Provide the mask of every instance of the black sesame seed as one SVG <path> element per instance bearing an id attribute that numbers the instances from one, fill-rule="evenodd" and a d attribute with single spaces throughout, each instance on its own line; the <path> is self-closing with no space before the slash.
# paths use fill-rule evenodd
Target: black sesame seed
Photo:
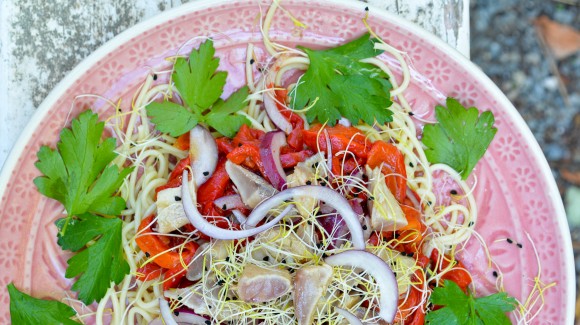
<path id="1" fill-rule="evenodd" d="M 224 261 L 229 262 L 230 259 L 229 256 L 224 259 L 226 260 Z"/>
<path id="2" fill-rule="evenodd" d="M 513 240 L 509 238 L 507 238 L 506 241 L 510 244 L 514 243 L 513 242 Z"/>
<path id="3" fill-rule="evenodd" d="M 523 245 L 521 243 L 517 243 L 517 245 L 519 248 L 523 248 Z"/>
<path id="4" fill-rule="evenodd" d="M 179 316 L 179 311 L 174 311 L 174 315 L 177 316 Z"/>
<path id="5" fill-rule="evenodd" d="M 153 76 L 153 80 L 157 80 L 158 77 L 157 74 L 154 74 Z"/>
<path id="6" fill-rule="evenodd" d="M 409 162 L 409 166 L 413 168 L 414 166 L 415 165 L 411 162 Z"/>
<path id="7" fill-rule="evenodd" d="M 367 230 L 367 226 L 365 225 L 363 225 L 362 228 L 363 230 Z"/>
<path id="8" fill-rule="evenodd" d="M 408 115 L 410 116 L 414 116 L 415 114 L 413 112 L 409 112 Z"/>
<path id="9" fill-rule="evenodd" d="M 283 259 L 282 258 L 281 263 L 285 264 L 287 262 L 285 261 L 287 260 Z"/>
<path id="10" fill-rule="evenodd" d="M 474 224 L 473 220 L 472 222 L 471 220 L 468 224 L 469 227 L 473 226 Z"/>
<path id="11" fill-rule="evenodd" d="M 449 192 L 453 195 L 457 195 L 459 193 L 454 189 Z"/>
<path id="12" fill-rule="evenodd" d="M 182 297 L 180 296 L 178 296 L 177 300 L 180 301 L 182 300 Z"/>
<path id="13" fill-rule="evenodd" d="M 207 325 L 211 325 L 211 321 L 210 320 L 206 320 L 205 323 Z"/>
<path id="14" fill-rule="evenodd" d="M 493 273 L 492 273 L 494 277 L 498 277 L 498 275 L 497 271 L 493 271 Z"/>
<path id="15" fill-rule="evenodd" d="M 252 64 L 256 61 L 253 59 L 254 58 L 250 59 L 250 64 Z"/>
<path id="16" fill-rule="evenodd" d="M 312 225 L 312 221 L 310 220 L 307 221 L 308 225 Z"/>
<path id="17" fill-rule="evenodd" d="M 311 185 L 312 183 L 309 179 L 307 182 L 306 180 L 306 185 Z"/>
<path id="18" fill-rule="evenodd" d="M 204 171 L 203 174 L 204 176 L 208 176 L 209 174 L 209 172 L 208 171 Z"/>
<path id="19" fill-rule="evenodd" d="M 369 199 L 369 200 L 373 201 L 374 200 L 374 196 L 370 196 Z"/>
<path id="20" fill-rule="evenodd" d="M 427 202 L 430 207 L 432 204 L 432 203 L 433 202 L 429 201 Z"/>
<path id="21" fill-rule="evenodd" d="M 182 200 L 180 196 L 174 196 L 175 201 L 181 201 Z"/>
<path id="22" fill-rule="evenodd" d="M 265 256 L 263 259 L 263 261 L 269 261 L 269 256 Z"/>
<path id="23" fill-rule="evenodd" d="M 151 256 L 150 255 L 148 252 L 145 252 L 145 255 L 147 258 Z"/>
<path id="24" fill-rule="evenodd" d="M 122 110 L 119 106 L 118 111 L 118 112 L 122 112 Z"/>
<path id="25" fill-rule="evenodd" d="M 369 11 L 369 8 L 367 7 L 365 7 L 365 11 Z"/>
<path id="26" fill-rule="evenodd" d="M 222 210 L 226 210 L 227 208 L 226 204 L 223 204 L 222 209 Z"/>

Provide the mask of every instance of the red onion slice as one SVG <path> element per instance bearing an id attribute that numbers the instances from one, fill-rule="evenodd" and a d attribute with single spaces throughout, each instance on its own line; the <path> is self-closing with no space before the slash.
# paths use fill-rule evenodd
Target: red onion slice
<path id="1" fill-rule="evenodd" d="M 398 305 L 398 287 L 395 276 L 387 263 L 377 256 L 369 252 L 360 250 L 348 250 L 328 257 L 323 261 L 332 266 L 348 266 L 362 269 L 374 278 L 379 288 L 380 293 L 379 304 L 379 317 L 391 324 L 394 320 Z"/>
<path id="2" fill-rule="evenodd" d="M 241 211 L 237 210 L 233 210 L 232 213 L 240 225 L 241 224 L 245 224 L 247 220 L 247 218 Z"/>
<path id="3" fill-rule="evenodd" d="M 342 308 L 336 307 L 335 306 L 335 311 L 340 315 L 347 321 L 348 321 L 350 325 L 363 325 L 362 321 L 359 319 L 353 314 L 347 310 Z"/>
<path id="4" fill-rule="evenodd" d="M 179 314 L 175 316 L 171 310 L 169 304 L 165 299 L 159 298 L 160 312 L 161 316 L 148 324 L 151 325 L 181 325 L 185 324 L 190 325 L 203 325 L 207 324 L 208 319 L 193 313 L 183 312 L 179 312 Z"/>
<path id="5" fill-rule="evenodd" d="M 273 89 L 269 89 L 263 93 L 263 99 L 264 107 L 268 116 L 273 123 L 281 130 L 288 135 L 292 130 L 292 126 L 290 122 L 281 114 L 273 97 L 272 98 Z"/>
<path id="6" fill-rule="evenodd" d="M 246 238 L 255 235 L 276 225 L 293 207 L 293 205 L 289 205 L 285 210 L 272 220 L 258 227 L 249 229 L 239 230 L 233 230 L 220 228 L 210 223 L 200 214 L 194 201 L 195 197 L 189 193 L 195 193 L 195 187 L 193 192 L 189 192 L 188 171 L 184 170 L 183 174 L 182 191 L 182 201 L 185 213 L 192 225 L 199 231 L 212 238 L 216 239 L 229 240 Z M 269 210 L 264 213 L 265 215 Z"/>
<path id="7" fill-rule="evenodd" d="M 240 195 L 238 194 L 231 194 L 233 195 L 224 196 L 215 200 L 214 203 L 215 206 L 223 210 L 241 209 L 246 208 L 246 206 L 243 202 Z"/>
<path id="8" fill-rule="evenodd" d="M 286 183 L 286 176 L 280 160 L 280 148 L 286 144 L 286 137 L 284 133 L 280 131 L 267 132 L 260 144 L 260 156 L 264 167 L 264 171 L 271 184 L 277 189 L 280 190 Z"/>
<path id="9" fill-rule="evenodd" d="M 198 125 L 190 131 L 190 157 L 192 170 L 192 174 L 197 186 L 199 186 L 206 182 L 212 175 L 216 169 L 218 158 L 218 148 L 215 140 L 209 131 L 205 127 Z"/>
<path id="10" fill-rule="evenodd" d="M 363 235 L 363 231 L 357 215 L 353 210 L 347 200 L 341 195 L 332 189 L 322 186 L 309 185 L 307 186 L 300 186 L 284 190 L 263 202 L 254 209 L 248 217 L 246 225 L 251 226 L 255 226 L 266 216 L 267 212 L 288 200 L 299 197 L 309 197 L 321 201 L 325 201 L 327 205 L 333 207 L 346 223 L 351 235 L 351 239 L 354 248 L 364 250 L 366 246 Z"/>
<path id="11" fill-rule="evenodd" d="M 179 325 L 173 317 L 173 314 L 170 307 L 168 303 L 165 299 L 161 298 L 159 298 L 160 316 L 165 324 L 168 325 Z"/>

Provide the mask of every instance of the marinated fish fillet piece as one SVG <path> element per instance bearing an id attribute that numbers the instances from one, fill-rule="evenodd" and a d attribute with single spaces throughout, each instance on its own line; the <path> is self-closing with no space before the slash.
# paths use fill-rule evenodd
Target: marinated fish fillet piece
<path id="1" fill-rule="evenodd" d="M 237 291 L 238 297 L 245 302 L 253 303 L 266 302 L 277 298 L 287 293 L 291 288 L 291 276 L 288 270 L 284 269 L 259 267 L 253 264 L 247 264 L 244 268 L 238 282 Z"/>
<path id="2" fill-rule="evenodd" d="M 296 273 L 294 281 L 294 302 L 295 314 L 299 325 L 307 325 L 312 324 L 314 314 L 318 300 L 321 298 L 326 291 L 330 283 L 332 276 L 332 267 L 326 264 L 320 265 L 312 265 L 301 268 Z"/>

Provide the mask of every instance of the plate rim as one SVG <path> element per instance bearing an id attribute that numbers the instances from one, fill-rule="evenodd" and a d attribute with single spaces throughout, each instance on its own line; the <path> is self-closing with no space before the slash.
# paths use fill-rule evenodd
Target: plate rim
<path id="1" fill-rule="evenodd" d="M 576 278 L 571 236 L 563 203 L 554 178 L 546 175 L 552 175 L 548 162 L 533 134 L 521 115 L 507 97 L 499 88 L 477 65 L 437 36 L 414 23 L 383 9 L 361 1 L 345 0 L 319 0 L 318 4 L 322 7 L 329 6 L 340 6 L 344 8 L 359 10 L 368 7 L 371 17 L 393 21 L 404 30 L 414 34 L 423 39 L 426 43 L 441 49 L 461 66 L 490 90 L 490 96 L 496 99 L 498 105 L 506 108 L 505 113 L 509 116 L 527 144 L 530 157 L 538 162 L 540 169 L 544 171 L 541 176 L 546 184 L 546 193 L 553 205 L 556 213 L 554 217 L 564 245 L 563 255 L 568 283 L 559 285 L 565 285 L 572 289 L 567 291 L 566 301 L 568 306 L 575 306 L 576 289 L 575 291 Z M 25 147 L 51 108 L 81 76 L 109 53 L 155 26 L 208 7 L 233 4 L 231 0 L 200 0 L 180 5 L 146 19 L 127 29 L 103 44 L 75 66 L 49 93 L 35 111 L 9 152 L 0 172 L 0 200 L 4 197 L 10 178 L 14 171 L 19 158 L 23 155 Z M 574 309 L 569 307 L 566 313 L 566 324 L 572 324 L 574 320 Z M 248 3 L 253 2 L 259 5 L 264 1 L 258 0 L 240 0 Z M 293 0 L 293 2 L 301 2 L 308 4 L 310 0 Z"/>

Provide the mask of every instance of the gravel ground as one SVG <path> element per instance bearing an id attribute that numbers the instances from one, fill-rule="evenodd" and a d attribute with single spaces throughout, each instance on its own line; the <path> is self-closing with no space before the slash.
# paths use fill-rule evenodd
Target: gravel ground
<path id="1" fill-rule="evenodd" d="M 563 174 L 564 170 L 580 174 L 580 52 L 557 63 L 558 68 L 565 82 L 569 96 L 567 104 L 558 89 L 558 80 L 553 73 L 531 21 L 542 14 L 560 23 L 569 25 L 580 31 L 580 1 L 573 5 L 566 5 L 559 2 L 546 0 L 471 0 L 471 59 L 482 68 L 489 77 L 504 91 L 526 121 L 538 141 L 548 160 L 566 205 L 569 223 L 571 227 L 576 261 L 577 280 L 580 273 L 580 179 L 572 180 Z"/>

